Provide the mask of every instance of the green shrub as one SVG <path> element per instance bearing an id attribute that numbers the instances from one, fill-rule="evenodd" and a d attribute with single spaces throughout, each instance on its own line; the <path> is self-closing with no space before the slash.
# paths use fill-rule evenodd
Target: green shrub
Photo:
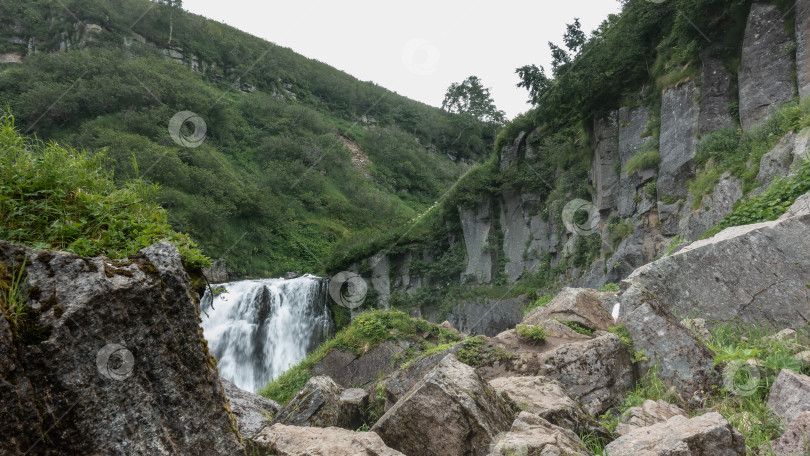
<path id="1" fill-rule="evenodd" d="M 519 338 L 526 340 L 530 342 L 539 343 L 546 341 L 547 334 L 545 328 L 541 326 L 521 324 L 516 326 L 516 331 Z"/>
<path id="2" fill-rule="evenodd" d="M 539 307 L 544 307 L 548 305 L 553 299 L 554 295 L 549 294 L 545 294 L 540 296 L 533 302 L 527 305 L 524 311 L 524 315 L 528 315 L 530 312 Z"/>
<path id="3" fill-rule="evenodd" d="M 641 152 L 631 158 L 628 161 L 624 171 L 628 174 L 649 169 L 655 169 L 660 163 L 661 158 L 658 150 L 652 149 Z"/>
<path id="4" fill-rule="evenodd" d="M 462 348 L 457 351 L 456 357 L 459 361 L 473 367 L 488 365 L 500 360 L 511 359 L 514 355 L 500 347 L 495 347 L 487 345 L 485 336 L 477 336 L 464 340 Z"/>
<path id="5" fill-rule="evenodd" d="M 578 333 L 588 336 L 592 336 L 595 332 L 593 330 L 585 327 L 576 322 L 568 320 L 557 320 L 564 324 Z"/>
<path id="6" fill-rule="evenodd" d="M 619 285 L 611 282 L 612 283 L 607 283 L 602 287 L 600 289 L 601 292 L 618 292 L 619 290 Z"/>
<path id="7" fill-rule="evenodd" d="M 742 202 L 717 225 L 703 234 L 702 239 L 710 237 L 728 227 L 774 220 L 786 212 L 798 197 L 810 191 L 810 161 L 805 161 L 799 168 L 797 174 L 789 179 L 779 179 L 774 182 L 761 194 Z"/>
<path id="8" fill-rule="evenodd" d="M 36 248 L 62 250 L 84 256 L 104 255 L 113 258 L 123 258 L 159 241 L 167 240 L 177 245 L 186 268 L 195 268 L 210 265 L 210 261 L 187 235 L 176 232 L 169 225 L 166 212 L 152 200 L 158 188 L 139 181 L 132 182 L 122 188 L 118 188 L 103 167 L 104 154 L 93 155 L 54 143 L 46 143 L 21 136 L 15 127 L 14 118 L 8 113 L 0 117 L 0 194 L 0 238 Z"/>

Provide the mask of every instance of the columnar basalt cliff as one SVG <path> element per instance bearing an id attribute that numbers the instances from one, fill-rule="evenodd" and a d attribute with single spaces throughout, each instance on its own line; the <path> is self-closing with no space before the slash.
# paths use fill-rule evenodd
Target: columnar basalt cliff
<path id="1" fill-rule="evenodd" d="M 657 258 L 680 242 L 694 241 L 726 217 L 744 197 L 761 193 L 774 180 L 791 174 L 807 155 L 809 129 L 787 133 L 783 143 L 762 158 L 761 163 L 747 163 L 745 167 L 759 171 L 754 179 L 743 179 L 739 172 L 720 170 L 712 183 L 708 176 L 717 169 L 718 163 L 697 154 L 704 138 L 752 131 L 800 93 L 806 96 L 808 81 L 807 23 L 810 9 L 805 0 L 797 2 L 795 39 L 786 27 L 787 15 L 772 4 L 755 2 L 750 8 L 740 46 L 739 72 L 730 70 L 727 62 L 708 49 L 701 52 L 699 69 L 682 69 L 687 76 L 661 89 L 659 103 L 647 103 L 650 88 L 644 87 L 634 103 L 609 111 L 589 121 L 587 133 L 591 154 L 587 184 L 592 192 L 587 208 L 598 221 L 593 229 L 576 229 L 560 220 L 562 203 L 552 204 L 535 190 L 517 184 L 493 196 L 484 196 L 475 203 L 457 207 L 457 231 L 452 234 L 451 246 L 461 241 L 466 255 L 458 282 L 482 286 L 516 283 L 538 273 L 562 276 L 561 282 L 598 288 L 608 283 L 618 283 L 637 268 Z M 520 131 L 499 150 L 498 168 L 501 173 L 534 173 L 542 181 L 540 161 L 547 131 L 543 125 L 532 131 Z M 376 268 L 371 283 L 381 297 L 395 293 L 412 294 L 420 287 L 437 286 L 424 280 L 415 287 L 409 265 L 389 257 L 390 266 L 377 257 L 365 261 L 385 266 Z M 474 320 L 499 303 L 490 299 L 477 311 L 467 305 L 465 319 Z M 412 312 L 438 318 L 448 315 L 423 308 Z M 700 179 L 709 180 L 708 191 L 690 190 Z M 550 179 L 565 179 L 566 168 L 553 170 Z M 411 252 L 424 252 L 427 247 L 415 243 L 405 247 Z M 494 335 L 498 330 L 480 327 L 465 329 Z M 391 279 L 387 284 L 378 278 L 386 269 Z M 509 317 L 516 323 L 522 317 L 516 312 Z M 797 68 L 798 88 L 794 77 L 793 68 Z M 601 244 L 589 238 L 599 235 Z M 364 269 L 361 261 L 356 270 Z"/>

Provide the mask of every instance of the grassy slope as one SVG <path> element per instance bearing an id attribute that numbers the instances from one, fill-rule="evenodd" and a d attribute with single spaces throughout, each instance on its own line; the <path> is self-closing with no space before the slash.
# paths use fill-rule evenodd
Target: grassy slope
<path id="1" fill-rule="evenodd" d="M 239 273 L 249 275 L 277 275 L 288 270 L 324 272 L 323 260 L 338 243 L 357 237 L 366 238 L 399 225 L 428 207 L 466 168 L 446 156 L 470 162 L 483 156 L 491 139 L 491 127 L 406 99 L 372 83 L 362 82 L 328 66 L 216 22 L 178 10 L 172 14 L 172 45 L 215 65 L 199 73 L 168 59 L 153 45 L 122 46 L 124 38 L 136 33 L 153 43 L 168 44 L 169 16 L 167 8 L 144 0 L 4 1 L 0 5 L 8 21 L 0 21 L 0 52 L 26 53 L 25 46 L 8 43 L 7 36 L 36 36 L 39 52 L 27 56 L 22 65 L 0 65 L 0 104 L 10 107 L 23 130 L 94 152 L 105 150 L 105 164 L 120 185 L 138 177 L 162 185 L 157 199 L 167 208 L 172 226 L 191 234 L 210 257 L 224 257 Z M 183 148 L 174 143 L 166 130 L 170 117 L 183 109 L 201 115 L 207 126 L 206 140 L 198 148 Z M 60 39 L 73 36 L 75 20 L 68 11 L 76 12 L 84 22 L 102 25 L 103 31 L 83 48 L 57 53 Z M 349 152 L 338 135 L 355 140 L 370 158 L 368 177 L 351 165 Z M 236 77 L 257 89 L 249 94 L 233 88 Z M 374 119 L 373 127 L 362 126 L 362 117 Z"/>

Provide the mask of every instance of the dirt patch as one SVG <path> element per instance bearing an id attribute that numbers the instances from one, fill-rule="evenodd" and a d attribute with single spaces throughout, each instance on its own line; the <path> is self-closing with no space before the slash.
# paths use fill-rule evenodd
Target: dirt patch
<path id="1" fill-rule="evenodd" d="M 362 149 L 359 144 L 349 138 L 339 134 L 338 137 L 343 143 L 346 148 L 350 151 L 352 164 L 358 169 L 362 171 L 363 175 L 367 178 L 370 178 L 369 167 L 372 163 L 369 158 Z"/>

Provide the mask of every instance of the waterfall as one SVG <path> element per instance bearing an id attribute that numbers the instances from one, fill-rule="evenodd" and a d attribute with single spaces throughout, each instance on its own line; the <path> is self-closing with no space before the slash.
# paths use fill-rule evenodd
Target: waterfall
<path id="1" fill-rule="evenodd" d="M 217 360 L 221 377 L 248 391 L 256 392 L 288 368 L 301 360 L 334 332 L 334 326 L 327 303 L 328 295 L 328 280 L 306 275 L 295 279 L 271 279 L 249 280 L 221 284 L 227 291 L 213 297 L 208 289 L 202 301 L 202 326 L 212 354 Z"/>

